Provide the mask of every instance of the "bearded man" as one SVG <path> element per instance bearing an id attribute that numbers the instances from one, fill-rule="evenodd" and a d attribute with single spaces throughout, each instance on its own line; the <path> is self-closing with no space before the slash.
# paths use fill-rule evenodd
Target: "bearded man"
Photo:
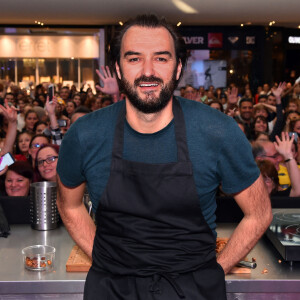
<path id="1" fill-rule="evenodd" d="M 165 20 L 152 15 L 143 15 L 126 23 L 111 45 L 111 60 L 120 83 L 120 87 L 126 96 L 125 100 L 82 117 L 71 127 L 64 138 L 60 152 L 58 166 L 58 207 L 63 221 L 73 239 L 92 259 L 92 265 L 85 284 L 84 299 L 159 299 L 163 300 L 186 299 L 226 299 L 225 274 L 249 252 L 267 228 L 272 218 L 269 198 L 251 153 L 251 148 L 243 133 L 233 119 L 199 102 L 174 97 L 173 93 L 182 74 L 187 58 L 183 40 Z M 215 246 L 216 238 L 215 211 L 216 207 L 215 194 L 220 182 L 224 191 L 235 195 L 235 199 L 246 215 L 234 232 L 227 245 L 216 260 Z M 93 204 L 97 226 L 93 222 L 81 201 L 86 184 Z"/>

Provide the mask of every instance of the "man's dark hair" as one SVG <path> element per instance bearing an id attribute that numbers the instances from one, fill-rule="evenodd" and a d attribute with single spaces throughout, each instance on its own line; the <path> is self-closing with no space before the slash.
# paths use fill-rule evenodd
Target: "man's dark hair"
<path id="1" fill-rule="evenodd" d="M 138 26 L 148 28 L 158 28 L 162 27 L 168 30 L 172 37 L 173 38 L 177 65 L 180 61 L 182 65 L 182 69 L 180 77 L 177 82 L 179 82 L 186 64 L 187 60 L 187 53 L 185 43 L 181 36 L 174 27 L 167 22 L 165 18 L 159 18 L 155 15 L 148 14 L 150 15 L 140 15 L 133 19 L 128 20 L 121 28 L 121 30 L 116 34 L 111 43 L 110 51 L 109 55 L 110 59 L 110 66 L 116 73 L 115 67 L 116 61 L 120 66 L 120 57 L 121 45 L 123 37 L 125 33 L 130 27 L 134 26 Z"/>
<path id="2" fill-rule="evenodd" d="M 268 97 L 268 95 L 266 94 L 261 94 L 260 96 L 259 94 L 258 100 L 263 99 L 261 98 L 267 99 Z"/>
<path id="3" fill-rule="evenodd" d="M 272 93 L 270 93 L 266 96 L 269 98 L 269 96 L 275 97 L 276 96 Z"/>
<path id="4" fill-rule="evenodd" d="M 253 100 L 250 98 L 242 98 L 239 102 L 238 106 L 239 106 L 240 109 L 242 103 L 245 102 L 251 102 L 253 105 Z"/>

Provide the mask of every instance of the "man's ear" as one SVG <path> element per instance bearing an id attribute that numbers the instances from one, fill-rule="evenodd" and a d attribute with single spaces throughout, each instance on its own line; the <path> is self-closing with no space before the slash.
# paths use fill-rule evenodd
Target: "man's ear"
<path id="1" fill-rule="evenodd" d="M 180 58 L 177 66 L 176 79 L 177 81 L 180 77 L 182 70 L 182 64 Z"/>
<path id="2" fill-rule="evenodd" d="M 121 79 L 121 75 L 120 68 L 117 62 L 116 61 L 115 66 L 116 70 L 118 78 L 119 78 L 120 81 Z"/>

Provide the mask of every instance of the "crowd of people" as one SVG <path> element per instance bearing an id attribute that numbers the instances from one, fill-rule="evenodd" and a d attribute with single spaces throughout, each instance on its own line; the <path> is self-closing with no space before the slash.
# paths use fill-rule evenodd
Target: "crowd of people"
<path id="1" fill-rule="evenodd" d="M 96 83 L 96 95 L 90 87 L 84 91 L 82 86 L 79 92 L 75 86 L 70 87 L 57 85 L 55 95 L 50 102 L 47 93 L 47 85 L 40 84 L 36 86 L 33 95 L 28 95 L 26 90 L 22 90 L 15 86 L 6 87 L 0 83 L 0 142 L 1 156 L 8 152 L 12 153 L 15 159 L 15 163 L 7 168 L 0 172 L 2 178 L 0 191 L 2 195 L 15 196 L 25 196 L 29 194 L 29 187 L 31 182 L 56 181 L 56 167 L 60 143 L 68 129 L 79 117 L 105 107 L 121 100 L 125 96 L 120 93 L 116 78 L 111 73 L 108 67 L 101 67 L 101 71 L 97 70 L 100 83 Z M 300 151 L 298 151 L 300 144 L 300 84 L 280 83 L 270 87 L 267 83 L 259 87 L 254 95 L 248 84 L 243 88 L 237 88 L 233 83 L 225 89 L 217 88 L 211 85 L 207 91 L 202 87 L 197 89 L 189 85 L 179 88 L 180 96 L 195 101 L 201 102 L 235 119 L 238 125 L 247 137 L 253 148 L 253 154 L 264 178 L 270 194 L 296 197 L 300 195 Z"/>
<path id="2" fill-rule="evenodd" d="M 79 118 L 84 115 L 112 104 L 120 99 L 119 91 L 116 79 L 110 72 L 108 67 L 102 67 L 102 73 L 97 71 L 100 79 L 104 85 L 96 84 L 97 91 L 95 95 L 90 87 L 84 91 L 83 86 L 78 92 L 75 86 L 70 87 L 58 85 L 54 97 L 50 100 L 47 91 L 47 84 L 36 85 L 34 97 L 29 96 L 26 90 L 22 90 L 15 86 L 6 86 L 0 83 L 0 154 L 1 156 L 9 152 L 13 155 L 15 162 L 0 172 L 1 177 L 0 194 L 10 196 L 28 196 L 30 191 L 29 187 L 32 182 L 47 181 L 56 181 L 56 168 L 60 145 L 64 135 L 72 124 Z"/>
<path id="3" fill-rule="evenodd" d="M 299 83 L 292 84 L 283 82 L 285 83 L 274 84 L 271 88 L 268 84 L 258 87 L 257 92 L 253 95 L 248 84 L 243 89 L 239 89 L 233 84 L 224 90 L 219 88 L 215 89 L 212 85 L 207 92 L 201 86 L 198 90 L 191 86 L 187 86 L 180 89 L 181 96 L 193 100 L 202 102 L 234 118 L 241 129 L 245 134 L 252 145 L 253 155 L 264 178 L 270 195 L 300 197 L 300 151 L 298 151 L 300 144 L 300 87 Z"/>

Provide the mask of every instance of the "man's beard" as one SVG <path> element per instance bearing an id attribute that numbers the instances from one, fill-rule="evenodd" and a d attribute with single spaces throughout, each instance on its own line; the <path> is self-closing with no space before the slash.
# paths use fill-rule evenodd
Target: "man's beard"
<path id="1" fill-rule="evenodd" d="M 121 76 L 120 85 L 121 89 L 126 95 L 131 104 L 138 110 L 143 113 L 147 114 L 156 113 L 160 111 L 167 106 L 170 101 L 174 91 L 177 85 L 176 74 L 176 68 L 173 73 L 171 80 L 165 84 L 161 78 L 153 76 L 148 77 L 144 75 L 138 78 L 134 81 L 134 85 L 132 85 L 126 80 L 121 71 Z M 162 87 L 158 97 L 156 97 L 154 92 L 150 91 L 148 92 L 144 92 L 145 98 L 143 99 L 139 96 L 137 92 L 137 88 L 141 82 L 156 83 Z"/>

